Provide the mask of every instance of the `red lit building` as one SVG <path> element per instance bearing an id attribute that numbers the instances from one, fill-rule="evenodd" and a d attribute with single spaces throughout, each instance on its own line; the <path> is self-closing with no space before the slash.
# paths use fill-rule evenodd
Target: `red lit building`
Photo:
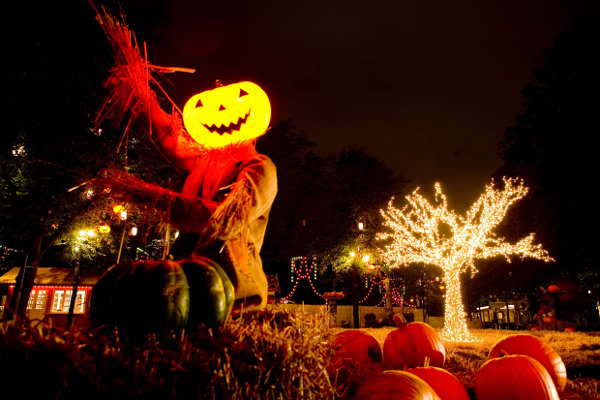
<path id="1" fill-rule="evenodd" d="M 40 319 L 51 320 L 55 326 L 62 326 L 66 324 L 73 288 L 74 272 L 72 268 L 54 268 L 38 267 L 33 287 L 28 301 L 27 314 L 28 319 Z M 99 275 L 82 275 L 78 287 L 74 311 L 74 324 L 86 327 L 89 323 L 88 315 L 92 289 L 100 277 Z M 0 315 L 4 310 L 10 303 L 10 298 L 14 295 L 17 276 L 20 270 L 19 266 L 10 270 L 0 277 Z"/>

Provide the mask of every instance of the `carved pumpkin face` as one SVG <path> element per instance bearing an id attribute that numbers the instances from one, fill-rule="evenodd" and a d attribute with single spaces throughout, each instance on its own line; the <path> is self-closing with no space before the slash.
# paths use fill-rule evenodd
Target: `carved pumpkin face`
<path id="1" fill-rule="evenodd" d="M 193 139 L 207 149 L 214 149 L 219 148 L 253 139 L 264 134 L 269 125 L 271 112 L 270 102 L 266 93 L 255 83 L 244 81 L 202 92 L 191 97 L 186 103 L 183 110 L 183 119 L 185 127 Z"/>

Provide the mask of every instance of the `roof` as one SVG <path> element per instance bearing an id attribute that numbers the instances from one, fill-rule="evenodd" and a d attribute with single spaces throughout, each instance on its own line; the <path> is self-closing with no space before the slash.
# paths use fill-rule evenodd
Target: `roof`
<path id="1" fill-rule="evenodd" d="M 58 268 L 38 267 L 35 279 L 33 284 L 40 285 L 72 285 L 74 278 L 74 270 L 71 268 Z M 20 267 L 14 267 L 0 277 L 0 284 L 15 284 L 17 276 L 20 270 Z M 100 275 L 81 274 L 80 285 L 88 285 L 92 286 L 96 284 L 100 277 Z"/>

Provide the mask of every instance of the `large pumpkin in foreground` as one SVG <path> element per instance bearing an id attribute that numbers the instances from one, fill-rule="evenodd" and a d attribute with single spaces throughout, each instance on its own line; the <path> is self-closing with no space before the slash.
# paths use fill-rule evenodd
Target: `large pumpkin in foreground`
<path id="1" fill-rule="evenodd" d="M 364 400 L 441 400 L 432 387 L 423 380 L 417 376 L 408 372 L 395 370 L 388 370 L 365 380 L 359 389 L 355 399 Z"/>
<path id="2" fill-rule="evenodd" d="M 204 257 L 197 257 L 193 259 L 183 260 L 178 262 L 181 266 L 186 276 L 189 285 L 190 309 L 187 327 L 193 330 L 198 324 L 203 323 L 210 327 L 214 327 L 219 325 L 225 321 L 232 309 L 235 295 L 233 286 L 229 278 L 220 266 L 211 259 Z"/>
<path id="3" fill-rule="evenodd" d="M 188 282 L 183 270 L 179 264 L 171 261 L 138 261 L 138 262 L 118 264 L 110 268 L 102 277 L 94 287 L 91 299 L 90 318 L 94 326 L 118 327 L 120 330 L 131 333 L 161 332 L 185 327 L 188 321 L 189 307 L 190 303 Z"/>
<path id="4" fill-rule="evenodd" d="M 510 355 L 486 361 L 477 373 L 473 382 L 477 400 L 560 400 L 557 390 L 549 373 L 537 360 L 525 355 Z"/>
<path id="5" fill-rule="evenodd" d="M 371 335 L 365 331 L 355 330 L 347 330 L 339 333 L 334 337 L 333 345 L 335 352 L 334 358 L 340 359 L 343 358 L 348 358 L 366 367 L 380 366 L 383 358 L 381 348 L 378 341 Z"/>
<path id="6" fill-rule="evenodd" d="M 234 289 L 228 277 L 219 266 L 207 259 L 200 257 L 196 259 L 178 262 L 168 261 L 141 261 L 114 265 L 103 275 L 94 288 L 91 301 L 90 318 L 94 326 L 116 327 L 125 332 L 135 334 L 155 332 L 166 332 L 183 328 L 194 329 L 201 323 L 214 327 L 224 322 L 231 310 L 234 299 Z"/>
<path id="7" fill-rule="evenodd" d="M 412 322 L 390 332 L 387 336 L 384 343 L 384 363 L 388 368 L 403 369 L 409 367 L 414 367 L 425 366 L 427 358 L 430 366 L 442 367 L 445 361 L 445 357 L 446 353 L 444 345 L 434 328 L 422 322 Z"/>
<path id="8" fill-rule="evenodd" d="M 436 367 L 420 367 L 418 368 L 411 368 L 406 371 L 419 377 L 429 384 L 435 391 L 442 400 L 470 400 L 469 396 L 463 384 L 451 373 L 444 369 Z"/>
<path id="9" fill-rule="evenodd" d="M 491 348 L 488 359 L 496 358 L 503 355 L 518 354 L 526 355 L 532 357 L 544 366 L 552 378 L 559 392 L 564 390 L 567 382 L 567 374 L 565 365 L 560 356 L 543 340 L 535 336 L 527 334 L 519 334 L 506 337 L 500 340 Z"/>

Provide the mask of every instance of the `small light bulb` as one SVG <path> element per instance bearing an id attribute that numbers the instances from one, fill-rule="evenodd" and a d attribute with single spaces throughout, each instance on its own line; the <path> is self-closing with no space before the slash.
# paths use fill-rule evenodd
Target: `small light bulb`
<path id="1" fill-rule="evenodd" d="M 350 255 L 351 257 L 355 257 L 356 256 L 356 252 L 352 251 L 351 250 Z"/>
<path id="2" fill-rule="evenodd" d="M 359 222 L 358 224 L 358 228 L 359 230 L 363 230 L 364 229 L 364 225 L 363 222 Z"/>
<path id="3" fill-rule="evenodd" d="M 122 220 L 126 220 L 128 215 L 127 213 L 128 212 L 124 210 L 120 212 L 120 219 Z"/>
<path id="4" fill-rule="evenodd" d="M 134 226 L 134 227 L 131 228 L 130 233 L 131 236 L 136 236 L 138 233 L 138 228 Z"/>

